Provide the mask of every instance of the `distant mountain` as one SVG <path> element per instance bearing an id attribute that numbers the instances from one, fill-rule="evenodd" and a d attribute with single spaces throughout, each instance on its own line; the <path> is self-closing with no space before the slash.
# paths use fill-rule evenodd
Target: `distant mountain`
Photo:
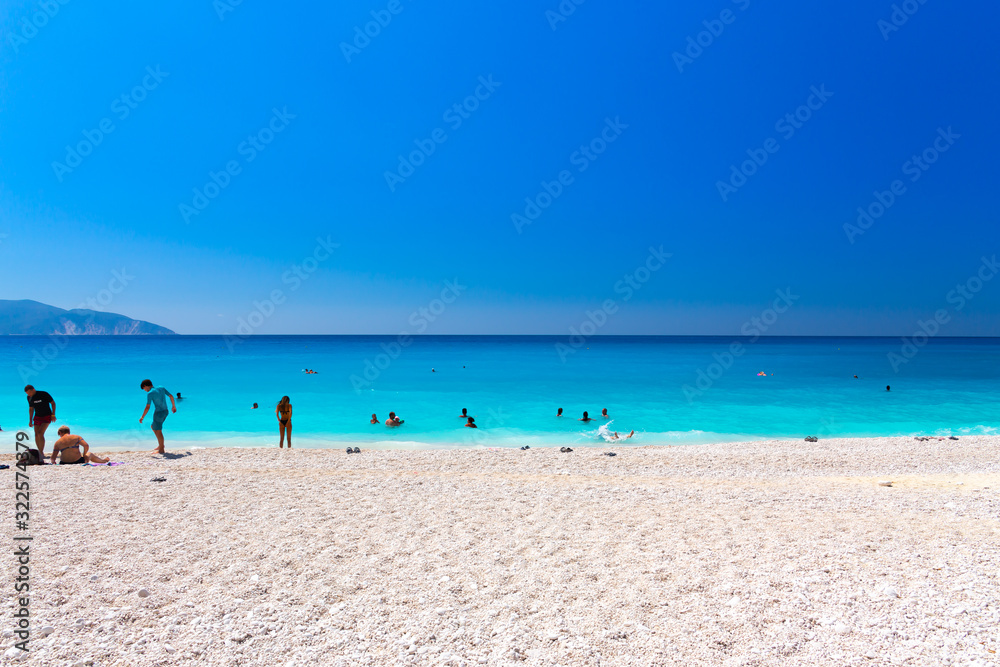
<path id="1" fill-rule="evenodd" d="M 136 320 L 118 314 L 84 309 L 66 310 L 30 300 L 0 300 L 0 335 L 46 335 L 55 334 L 78 335 L 176 335 L 172 330 L 144 321 Z"/>

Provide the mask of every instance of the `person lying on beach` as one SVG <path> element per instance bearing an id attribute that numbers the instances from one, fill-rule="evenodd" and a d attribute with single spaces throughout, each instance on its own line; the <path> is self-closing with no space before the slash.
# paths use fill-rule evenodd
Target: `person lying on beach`
<path id="1" fill-rule="evenodd" d="M 473 428 L 478 428 L 478 427 L 474 422 L 474 418 L 472 417 L 467 417 L 467 423 L 463 426 Z"/>
<path id="2" fill-rule="evenodd" d="M 71 434 L 68 426 L 63 425 L 58 428 L 59 439 L 54 444 L 50 462 L 55 465 L 58 454 L 61 464 L 84 464 L 89 463 L 102 464 L 110 462 L 110 458 L 103 458 L 89 451 L 89 444 L 80 436 Z"/>
<path id="3" fill-rule="evenodd" d="M 593 419 L 588 416 L 588 412 L 584 410 L 582 418 L 577 421 L 580 421 L 585 422 L 594 421 Z"/>
<path id="4" fill-rule="evenodd" d="M 604 419 L 610 419 L 607 408 L 603 408 L 605 409 L 602 409 L 602 413 L 601 417 Z"/>
<path id="5" fill-rule="evenodd" d="M 389 412 L 389 418 L 385 422 L 386 427 L 394 427 L 402 425 L 405 421 L 396 416 L 394 412 Z"/>
<path id="6" fill-rule="evenodd" d="M 461 412 L 463 413 L 458 417 L 464 419 L 468 418 L 467 411 L 466 407 L 465 409 L 464 407 Z"/>
<path id="7" fill-rule="evenodd" d="M 370 423 L 373 424 L 378 424 L 379 422 L 378 417 L 377 419 L 376 413 L 372 413 Z"/>

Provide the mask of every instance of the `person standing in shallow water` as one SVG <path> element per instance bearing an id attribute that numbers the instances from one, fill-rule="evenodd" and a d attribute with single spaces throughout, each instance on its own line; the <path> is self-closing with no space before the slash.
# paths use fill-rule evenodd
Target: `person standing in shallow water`
<path id="1" fill-rule="evenodd" d="M 45 455 L 45 433 L 50 423 L 55 421 L 56 404 L 53 398 L 46 392 L 37 390 L 30 384 L 25 386 L 24 390 L 26 394 L 29 407 L 29 425 L 34 428 L 36 448 L 43 459 Z"/>
<path id="2" fill-rule="evenodd" d="M 283 448 L 287 431 L 288 448 L 292 447 L 291 439 L 292 427 L 291 419 L 292 417 L 292 406 L 288 395 L 282 397 L 276 408 L 276 414 L 279 424 L 279 431 L 280 435 L 279 448 Z"/>
<path id="3" fill-rule="evenodd" d="M 154 404 L 154 412 L 151 427 L 157 439 L 157 447 L 152 453 L 165 454 L 164 437 L 162 431 L 163 423 L 170 413 L 166 406 L 166 398 L 169 397 L 171 404 L 172 412 L 176 414 L 176 406 L 173 395 L 163 387 L 153 387 L 151 380 L 146 379 L 141 382 L 140 388 L 147 393 L 147 403 L 139 422 L 142 423 L 149 410 L 150 404 Z"/>

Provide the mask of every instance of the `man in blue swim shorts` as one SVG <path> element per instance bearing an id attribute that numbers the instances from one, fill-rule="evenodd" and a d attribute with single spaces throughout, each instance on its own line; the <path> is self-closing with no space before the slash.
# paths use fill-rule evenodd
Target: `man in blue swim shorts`
<path id="1" fill-rule="evenodd" d="M 166 399 L 170 399 L 172 413 L 176 413 L 176 406 L 173 395 L 163 387 L 153 387 L 151 380 L 145 378 L 140 385 L 142 390 L 147 392 L 147 404 L 139 422 L 142 423 L 152 403 L 154 407 L 153 419 L 151 427 L 158 441 L 158 446 L 152 453 L 165 454 L 164 437 L 162 431 L 163 424 L 170 412 L 167 408 Z"/>

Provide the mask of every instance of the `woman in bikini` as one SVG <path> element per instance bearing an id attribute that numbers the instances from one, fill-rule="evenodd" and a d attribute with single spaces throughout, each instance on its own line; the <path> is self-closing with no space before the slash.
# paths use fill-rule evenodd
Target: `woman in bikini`
<path id="1" fill-rule="evenodd" d="M 101 464 L 108 463 L 110 459 L 101 457 L 89 452 L 89 444 L 80 436 L 70 434 L 70 428 L 64 425 L 58 428 L 59 439 L 55 442 L 51 456 L 51 463 L 55 464 L 58 455 L 61 464 L 83 464 L 90 463 Z"/>
<path id="2" fill-rule="evenodd" d="M 279 422 L 280 439 L 279 448 L 283 448 L 287 429 L 288 448 L 292 448 L 291 441 L 292 426 L 291 422 L 292 412 L 292 407 L 288 396 L 283 396 L 276 408 L 276 416 Z"/>

